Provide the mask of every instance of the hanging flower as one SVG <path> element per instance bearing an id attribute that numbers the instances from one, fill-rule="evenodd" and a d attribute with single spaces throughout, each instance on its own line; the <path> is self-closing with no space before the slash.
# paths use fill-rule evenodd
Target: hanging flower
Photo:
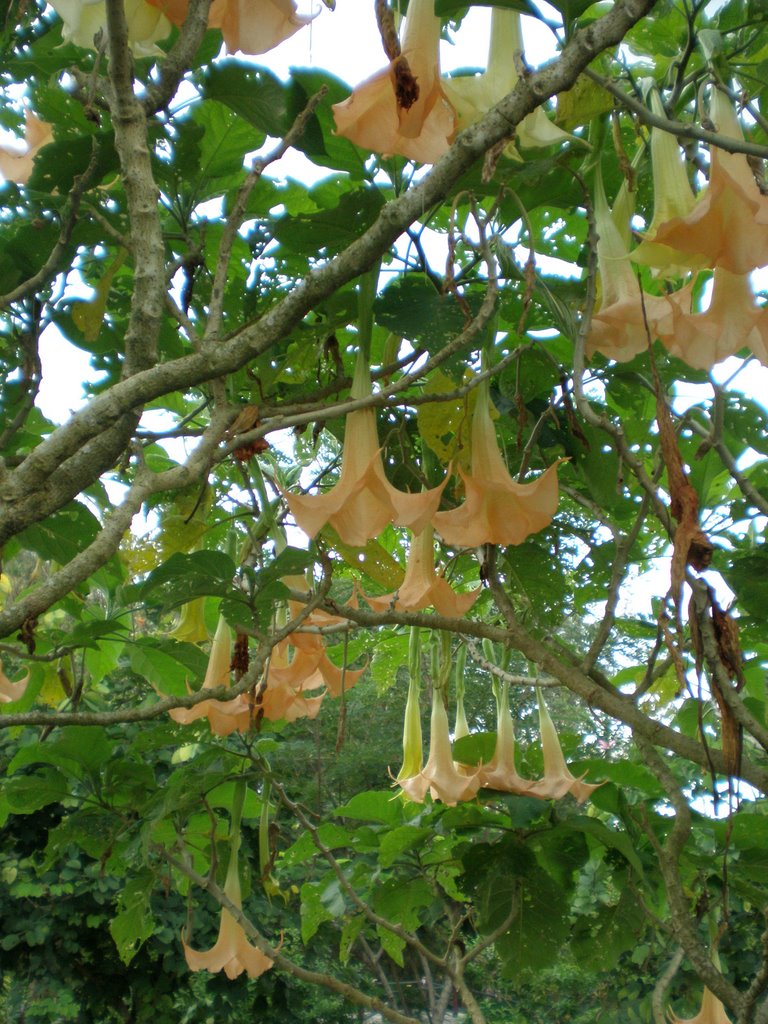
<path id="1" fill-rule="evenodd" d="M 513 90 L 519 79 L 515 63 L 518 55 L 522 56 L 522 39 L 520 15 L 516 11 L 494 7 L 492 12 L 490 44 L 486 71 L 480 75 L 456 77 L 443 81 L 443 88 L 457 115 L 459 129 L 462 130 L 478 121 L 493 107 Z M 516 141 L 522 149 L 544 147 L 573 138 L 550 121 L 542 107 L 538 107 L 525 117 L 515 129 Z"/>
<path id="2" fill-rule="evenodd" d="M 169 637 L 181 642 L 197 643 L 206 642 L 210 637 L 205 623 L 204 614 L 205 598 L 201 597 L 186 603 L 182 606 L 178 624 L 168 633 Z"/>
<path id="3" fill-rule="evenodd" d="M 53 140 L 52 125 L 41 120 L 27 108 L 25 114 L 25 143 L 26 149 L 22 151 L 17 150 L 8 145 L 0 145 L 0 174 L 5 180 L 19 184 L 26 184 L 33 171 L 35 157 L 43 147 Z"/>
<path id="4" fill-rule="evenodd" d="M 408 778 L 398 779 L 401 789 L 413 802 L 422 803 L 428 790 L 433 798 L 451 806 L 474 797 L 480 785 L 480 778 L 478 769 L 470 776 L 462 774 L 453 761 L 447 714 L 442 699 L 441 690 L 433 688 L 429 755 L 426 766 L 416 774 Z"/>
<path id="5" fill-rule="evenodd" d="M 494 683 L 497 708 L 497 721 L 496 744 L 493 757 L 489 763 L 480 768 L 481 783 L 483 787 L 519 795 L 531 795 L 530 790 L 533 783 L 518 774 L 515 764 L 515 748 L 514 727 L 509 705 L 509 683 L 505 681 L 500 684 Z"/>
<path id="6" fill-rule="evenodd" d="M 632 261 L 662 268 L 665 276 L 681 277 L 692 267 L 689 257 L 657 242 L 656 237 L 660 226 L 676 219 L 685 219 L 696 207 L 696 199 L 690 185 L 679 145 L 674 135 L 657 128 L 652 128 L 650 138 L 654 196 L 653 216 L 642 242 L 629 254 Z M 665 116 L 664 107 L 657 92 L 653 91 L 651 97 L 651 108 L 653 113 L 659 116 Z"/>
<path id="7" fill-rule="evenodd" d="M 491 418 L 488 385 L 485 381 L 480 386 L 472 423 L 471 444 L 471 473 L 459 469 L 465 487 L 465 501 L 459 508 L 435 514 L 432 520 L 434 527 L 447 544 L 464 547 L 475 547 L 485 544 L 520 544 L 530 535 L 545 528 L 551 521 L 556 510 L 558 498 L 557 463 L 553 464 L 533 483 L 523 484 L 512 481 L 498 446 L 495 429 Z"/>
<path id="8" fill-rule="evenodd" d="M 380 597 L 365 597 L 367 602 L 374 611 L 383 612 L 391 608 L 400 611 L 417 611 L 431 606 L 441 615 L 449 617 L 463 617 L 481 593 L 481 587 L 467 593 L 456 593 L 442 575 L 435 574 L 434 561 L 433 528 L 429 526 L 412 538 L 403 582 L 397 591 Z"/>
<path id="9" fill-rule="evenodd" d="M 704 987 L 700 1011 L 694 1018 L 686 1019 L 679 1018 L 670 1008 L 666 1011 L 671 1024 L 732 1024 L 723 1004 L 708 988 Z"/>
<path id="10" fill-rule="evenodd" d="M 51 0 L 51 5 L 63 21 L 62 36 L 64 41 L 86 49 L 95 49 L 94 39 L 101 31 L 106 32 L 107 21 L 105 0 Z M 128 42 L 137 57 L 158 55 L 163 52 L 154 44 L 170 35 L 171 26 L 167 18 L 157 8 L 144 0 L 124 0 L 125 16 L 128 28 Z"/>
<path id="11" fill-rule="evenodd" d="M 434 15 L 434 0 L 410 0 L 402 45 L 402 55 L 391 62 L 389 66 L 358 86 L 347 100 L 333 106 L 337 132 L 362 148 L 388 155 L 398 154 L 410 160 L 425 163 L 434 163 L 446 152 L 454 138 L 456 127 L 455 112 L 446 97 L 440 75 L 439 57 L 440 19 Z M 403 67 L 403 57 L 416 83 L 417 96 L 403 96 L 397 85 Z"/>
<path id="12" fill-rule="evenodd" d="M 409 686 L 404 719 L 403 742 L 403 760 L 401 768 L 395 781 L 410 779 L 420 775 L 423 764 L 423 744 L 419 703 L 420 687 L 417 672 L 411 671 L 409 679 Z"/>
<path id="13" fill-rule="evenodd" d="M 211 699 L 202 701 L 190 708 L 178 708 L 169 710 L 169 715 L 174 721 L 185 725 L 204 717 L 208 719 L 211 731 L 214 735 L 226 736 L 235 731 L 245 732 L 250 728 L 251 712 L 246 695 L 242 694 L 229 701 Z M 222 686 L 229 686 L 231 656 L 231 635 L 229 627 L 224 618 L 220 616 L 212 644 L 206 673 L 201 689 L 212 689 Z"/>
<path id="14" fill-rule="evenodd" d="M 408 528 L 417 534 L 424 529 L 436 511 L 445 483 L 428 491 L 410 494 L 398 491 L 386 478 L 378 441 L 374 411 L 370 408 L 353 411 L 347 415 L 340 479 L 330 491 L 319 495 L 285 495 L 290 510 L 299 526 L 312 539 L 327 522 L 334 528 L 343 542 L 353 546 L 362 546 L 375 537 L 390 523 Z M 363 358 L 359 355 L 351 392 L 352 399 L 362 398 L 371 393 L 369 372 Z"/>
<path id="15" fill-rule="evenodd" d="M 583 777 L 576 779 L 568 768 L 564 758 L 557 733 L 539 689 L 538 698 L 540 728 L 544 765 L 544 779 L 531 783 L 527 794 L 542 799 L 559 799 L 570 792 L 582 804 L 600 784 L 587 784 L 582 781 Z"/>
<path id="16" fill-rule="evenodd" d="M 273 966 L 274 961 L 249 942 L 242 927 L 227 909 L 222 907 L 218 937 L 214 946 L 206 952 L 199 952 L 188 946 L 183 935 L 182 943 L 186 961 L 191 971 L 206 970 L 213 973 L 223 970 L 229 979 L 233 980 L 245 971 L 250 978 L 257 978 Z M 233 837 L 224 889 L 224 893 L 238 909 L 242 909 L 242 902 L 238 863 L 239 837 L 239 821 L 237 821 L 238 833 Z"/>
<path id="17" fill-rule="evenodd" d="M 683 262 L 692 269 L 721 267 L 733 274 L 745 274 L 768 263 L 768 197 L 762 196 L 745 155 L 731 154 L 713 146 L 711 150 L 710 182 L 702 192 L 690 213 L 682 216 L 674 216 L 657 227 L 653 238 L 654 244 L 672 252 L 674 262 Z M 710 107 L 710 115 L 719 133 L 727 137 L 743 140 L 743 132 L 731 103 L 721 90 L 714 87 Z M 654 256 L 654 263 L 664 255 Z"/>
<path id="18" fill-rule="evenodd" d="M 306 16 L 298 15 L 295 0 L 212 0 L 209 12 L 208 27 L 222 31 L 225 46 L 228 53 L 240 52 L 250 55 L 258 55 L 271 50 L 313 20 L 316 14 Z M 180 27 L 187 19 L 189 0 L 148 0 L 154 7 L 159 8 L 172 24 Z"/>
<path id="19" fill-rule="evenodd" d="M 718 266 L 714 271 L 710 304 L 706 311 L 693 313 L 678 307 L 675 295 L 671 296 L 674 312 L 668 330 L 660 332 L 660 339 L 669 352 L 696 369 L 710 369 L 717 363 L 747 347 L 764 365 L 768 365 L 768 318 L 764 309 L 757 305 L 749 274 L 734 274 Z"/>
<path id="20" fill-rule="evenodd" d="M 29 671 L 26 676 L 17 682 L 12 682 L 5 674 L 2 667 L 2 662 L 0 662 L 0 703 L 11 703 L 19 700 L 24 696 L 30 677 Z"/>
<path id="21" fill-rule="evenodd" d="M 627 246 L 611 214 L 599 174 L 596 183 L 594 211 L 598 236 L 597 253 L 600 287 L 600 307 L 592 316 L 591 329 L 585 348 L 586 355 L 590 356 L 599 351 L 608 358 L 618 361 L 628 361 L 638 354 L 647 350 L 649 344 L 662 332 L 669 332 L 672 323 L 673 307 L 669 298 L 650 295 L 642 292 L 629 256 Z M 683 308 L 686 302 L 690 304 L 690 285 L 677 293 L 677 308 Z"/>

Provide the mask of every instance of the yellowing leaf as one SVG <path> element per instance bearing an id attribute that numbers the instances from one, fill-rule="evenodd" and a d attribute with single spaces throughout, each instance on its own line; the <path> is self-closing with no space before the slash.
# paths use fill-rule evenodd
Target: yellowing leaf
<path id="1" fill-rule="evenodd" d="M 338 540 L 334 540 L 334 546 L 346 563 L 352 567 L 361 571 L 372 580 L 388 590 L 397 590 L 404 580 L 404 570 L 392 555 L 388 552 L 375 540 L 371 540 L 362 548 L 353 547 L 345 544 Z"/>
<path id="2" fill-rule="evenodd" d="M 426 403 L 418 406 L 417 421 L 420 436 L 435 454 L 445 463 L 451 461 L 469 468 L 469 443 L 471 416 L 477 396 L 476 388 L 464 396 L 442 402 Z M 447 394 L 458 389 L 455 381 L 438 369 L 428 377 L 425 389 L 428 394 Z M 464 384 L 472 379 L 472 375 L 468 370 L 465 374 Z"/>
<path id="3" fill-rule="evenodd" d="M 82 333 L 87 342 L 94 342 L 98 337 L 106 312 L 109 293 L 114 276 L 124 261 L 125 252 L 121 251 L 95 287 L 96 295 L 94 299 L 74 302 L 72 308 L 72 317 L 75 324 Z"/>
<path id="4" fill-rule="evenodd" d="M 605 89 L 584 75 L 580 75 L 572 88 L 558 94 L 556 122 L 567 131 L 575 127 L 586 124 L 593 119 L 612 110 L 614 105 L 613 98 Z"/>

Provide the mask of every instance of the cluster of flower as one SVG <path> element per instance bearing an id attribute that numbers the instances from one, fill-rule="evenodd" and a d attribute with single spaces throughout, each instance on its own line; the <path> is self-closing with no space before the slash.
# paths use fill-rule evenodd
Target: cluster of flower
<path id="1" fill-rule="evenodd" d="M 654 181 L 654 216 L 641 244 L 629 251 L 629 217 L 624 189 L 611 213 L 600 181 L 595 194 L 595 220 L 599 238 L 597 249 L 601 291 L 600 307 L 594 315 L 586 350 L 588 355 L 598 351 L 612 360 L 625 361 L 646 350 L 655 337 L 673 354 L 697 369 L 706 369 L 747 347 L 764 365 L 768 365 L 768 310 L 756 304 L 750 272 L 768 264 L 768 197 L 762 193 L 746 157 L 711 146 L 709 182 L 696 197 L 692 191 L 675 137 L 654 127 L 650 141 Z M 743 141 L 742 129 L 730 101 L 722 89 L 713 85 L 709 114 L 718 132 L 725 137 Z M 655 276 L 666 281 L 688 277 L 683 286 L 664 295 L 653 295 L 641 290 L 634 264 L 652 266 Z M 713 271 L 711 299 L 705 313 L 692 309 L 701 271 Z M 659 98 L 654 95 L 652 102 L 655 114 L 664 114 Z"/>
<path id="2" fill-rule="evenodd" d="M 418 703 L 418 690 L 412 678 L 406 710 L 403 747 L 404 753 L 403 766 L 397 778 L 399 785 L 408 798 L 420 804 L 428 791 L 434 799 L 449 805 L 473 799 L 481 788 L 541 799 L 559 799 L 570 793 L 582 804 L 600 784 L 588 784 L 573 776 L 565 761 L 555 727 L 542 696 L 538 697 L 540 731 L 545 775 L 539 780 L 524 779 L 515 767 L 515 744 L 513 722 L 509 706 L 508 683 L 504 683 L 496 690 L 497 712 L 496 744 L 494 754 L 489 763 L 471 767 L 454 761 L 451 743 L 448 718 L 440 689 L 433 686 L 428 763 L 422 767 L 422 742 Z M 459 740 L 468 734 L 462 703 L 459 699 L 454 737 Z"/>

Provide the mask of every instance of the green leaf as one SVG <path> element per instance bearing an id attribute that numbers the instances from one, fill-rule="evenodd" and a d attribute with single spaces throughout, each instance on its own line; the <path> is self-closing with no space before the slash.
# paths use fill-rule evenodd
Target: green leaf
<path id="1" fill-rule="evenodd" d="M 150 899 L 154 884 L 154 874 L 145 868 L 138 876 L 130 880 L 121 893 L 118 901 L 119 911 L 110 924 L 110 931 L 123 963 L 129 964 L 145 941 L 154 933 L 155 925 L 150 906 Z"/>
<path id="2" fill-rule="evenodd" d="M 115 744 L 108 738 L 104 729 L 99 726 L 78 726 L 70 725 L 61 727 L 61 731 L 55 739 L 26 746 L 20 749 L 9 764 L 8 771 L 12 773 L 29 764 L 42 763 L 61 767 L 78 775 L 82 774 L 79 769 L 92 773 L 109 761 L 115 749 Z"/>
<path id="3" fill-rule="evenodd" d="M 466 313 L 453 294 L 441 294 L 427 277 L 418 273 L 410 273 L 397 278 L 374 302 L 374 315 L 377 324 L 400 336 L 420 341 L 431 351 L 439 349 L 463 330 L 467 323 Z M 464 293 L 464 300 L 472 314 L 476 313 L 482 300 L 479 295 Z"/>
<path id="4" fill-rule="evenodd" d="M 137 600 L 161 606 L 165 610 L 169 610 L 200 596 L 208 595 L 225 596 L 231 591 L 236 568 L 232 558 L 220 551 L 199 551 L 187 554 L 179 553 L 173 555 L 156 569 L 152 571 L 144 582 L 137 587 Z"/>
<path id="5" fill-rule="evenodd" d="M 207 70 L 203 85 L 206 96 L 219 101 L 255 127 L 276 138 L 282 137 L 290 126 L 288 106 L 288 90 L 278 78 L 265 68 L 244 66 L 240 61 L 225 60 L 211 65 Z M 254 144 L 251 149 L 259 148 Z"/>
<path id="6" fill-rule="evenodd" d="M 29 814 L 53 803 L 59 803 L 67 798 L 70 788 L 68 780 L 63 774 L 53 767 L 46 767 L 33 774 L 22 776 L 9 780 L 3 790 L 3 796 L 11 813 L 20 814 Z"/>

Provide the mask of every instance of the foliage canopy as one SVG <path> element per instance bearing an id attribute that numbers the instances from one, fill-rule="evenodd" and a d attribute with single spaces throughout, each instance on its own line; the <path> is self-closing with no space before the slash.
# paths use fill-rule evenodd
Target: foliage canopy
<path id="1" fill-rule="evenodd" d="M 768 265 L 766 12 L 760 0 L 619 0 L 615 3 L 498 1 L 485 71 L 441 75 L 439 37 L 461 37 L 466 2 L 411 0 L 401 35 L 398 10 L 372 3 L 386 55 L 370 54 L 372 77 L 353 91 L 327 68 L 295 68 L 284 81 L 270 69 L 270 51 L 310 22 L 287 0 L 15 1 L 2 28 L 2 127 L 26 138 L 25 149 L 0 145 L 0 546 L 0 703 L 3 843 L 1 955 L 8 1019 L 105 1021 L 253 1020 L 357 1020 L 363 1010 L 405 1024 L 460 1008 L 473 1023 L 549 1019 L 663 1022 L 668 1006 L 699 1020 L 768 1023 L 766 756 L 768 433 L 759 389 L 768 359 L 768 312 L 754 272 Z M 53 422 L 41 411 L 40 390 L 59 380 L 74 348 L 87 355 L 90 374 L 67 422 Z M 551 29 L 553 59 L 533 70 L 521 52 L 520 14 Z"/>

